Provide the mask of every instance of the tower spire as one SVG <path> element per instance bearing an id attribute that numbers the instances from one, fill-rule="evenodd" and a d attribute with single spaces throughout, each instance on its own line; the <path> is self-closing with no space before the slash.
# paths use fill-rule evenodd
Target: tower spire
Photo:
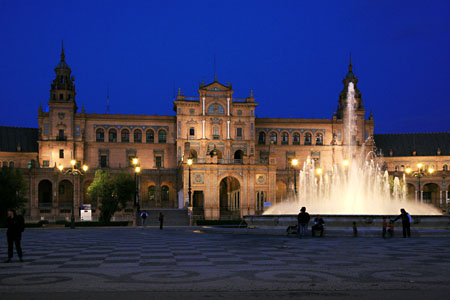
<path id="1" fill-rule="evenodd" d="M 214 52 L 214 81 L 217 81 L 216 68 L 216 55 Z"/>
<path id="2" fill-rule="evenodd" d="M 64 61 L 65 60 L 64 47 L 63 41 L 62 39 L 62 44 L 61 57 L 61 61 Z"/>
<path id="3" fill-rule="evenodd" d="M 352 64 L 351 55 L 351 51 L 349 54 L 349 71 L 352 71 Z"/>

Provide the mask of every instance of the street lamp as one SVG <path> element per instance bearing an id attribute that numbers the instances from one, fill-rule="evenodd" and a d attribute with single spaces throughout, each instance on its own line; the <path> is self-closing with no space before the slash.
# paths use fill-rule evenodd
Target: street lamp
<path id="1" fill-rule="evenodd" d="M 343 166 L 345 167 L 348 167 L 350 163 L 349 160 L 345 159 L 343 162 Z"/>
<path id="2" fill-rule="evenodd" d="M 75 227 L 74 205 L 75 184 L 75 176 L 80 176 L 84 175 L 87 171 L 88 170 L 88 166 L 87 165 L 83 165 L 81 170 L 76 168 L 75 166 L 77 161 L 72 159 L 70 162 L 71 164 L 71 168 L 64 171 L 64 169 L 63 165 L 59 165 L 58 168 L 63 174 L 68 174 L 73 176 L 73 191 L 72 198 L 71 219 L 71 229 L 74 229 Z"/>
<path id="3" fill-rule="evenodd" d="M 192 199 L 191 180 L 191 167 L 193 163 L 193 159 L 191 158 L 190 157 L 187 161 L 188 167 L 188 175 L 189 173 L 188 182 L 188 190 L 189 202 L 189 206 L 188 206 L 190 226 L 192 226 L 193 222 L 193 214 Z"/>
<path id="4" fill-rule="evenodd" d="M 292 159 L 291 162 L 292 168 L 293 166 L 294 174 L 294 197 L 296 200 L 297 196 L 297 189 L 296 172 L 296 167 L 298 164 L 298 159 Z"/>
<path id="5" fill-rule="evenodd" d="M 188 188 L 189 202 L 189 206 L 192 207 L 192 198 L 191 181 L 191 167 L 193 163 L 193 159 L 189 158 L 187 161 L 189 173 L 188 182 Z"/>
<path id="6" fill-rule="evenodd" d="M 319 176 L 322 175 L 323 171 L 323 169 L 322 168 L 318 168 L 315 170 L 317 175 Z"/>
<path id="7" fill-rule="evenodd" d="M 419 196 L 421 203 L 423 200 L 423 199 L 421 191 L 421 183 L 420 181 L 422 177 L 427 175 L 427 171 L 430 175 L 434 172 L 434 169 L 430 167 L 428 170 L 423 170 L 423 165 L 422 163 L 418 163 L 417 166 L 417 170 L 415 171 L 413 171 L 410 167 L 406 168 L 405 172 L 410 176 L 413 177 L 417 177 L 418 179 L 418 188 Z"/>
<path id="8" fill-rule="evenodd" d="M 138 197 L 139 193 L 138 188 L 139 188 L 137 180 L 137 175 L 140 173 L 141 169 L 139 165 L 138 166 L 139 161 L 136 157 L 132 159 L 132 163 L 134 167 L 135 181 L 135 191 L 133 207 L 134 216 L 133 225 L 136 226 L 137 222 L 138 215 L 139 209 L 139 202 Z"/>

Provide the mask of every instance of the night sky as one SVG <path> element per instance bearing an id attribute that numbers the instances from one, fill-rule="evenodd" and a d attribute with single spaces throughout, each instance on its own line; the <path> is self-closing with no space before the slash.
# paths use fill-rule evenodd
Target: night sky
<path id="1" fill-rule="evenodd" d="M 330 118 L 337 105 L 343 77 L 347 74 L 350 51 L 352 55 L 353 70 L 358 79 L 367 115 L 373 110 L 377 133 L 436 132 L 450 131 L 450 1 L 281 1 L 134 1 L 40 1 L 0 0 L 0 126 L 36 127 L 39 102 L 48 110 L 49 89 L 54 76 L 54 68 L 60 60 L 61 40 L 64 40 L 66 60 L 76 79 L 77 103 L 80 109 L 83 104 L 88 113 L 105 113 L 108 81 L 110 88 L 110 113 L 174 115 L 172 100 L 179 87 L 186 96 L 196 96 L 200 81 L 211 82 L 214 78 L 214 56 L 218 81 L 232 83 L 235 97 L 247 97 L 253 88 L 258 117 L 305 118 Z"/>

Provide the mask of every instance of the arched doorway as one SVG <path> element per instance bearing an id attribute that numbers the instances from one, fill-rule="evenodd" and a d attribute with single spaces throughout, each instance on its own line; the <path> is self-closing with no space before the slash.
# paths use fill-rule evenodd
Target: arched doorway
<path id="1" fill-rule="evenodd" d="M 39 182 L 38 189 L 38 206 L 48 208 L 52 206 L 52 183 L 48 180 L 43 180 Z"/>
<path id="2" fill-rule="evenodd" d="M 276 184 L 276 201 L 277 203 L 288 200 L 287 199 L 287 185 L 282 181 L 277 181 Z"/>
<path id="3" fill-rule="evenodd" d="M 58 201 L 59 207 L 64 213 L 69 212 L 71 211 L 73 198 L 73 184 L 68 180 L 63 180 L 59 183 L 58 188 Z"/>
<path id="4" fill-rule="evenodd" d="M 432 204 L 438 207 L 439 207 L 440 198 L 439 195 L 439 187 L 437 184 L 433 183 L 429 183 L 424 185 L 423 190 L 423 202 L 426 203 Z"/>
<path id="5" fill-rule="evenodd" d="M 240 219 L 240 184 L 238 180 L 234 177 L 228 176 L 221 180 L 220 185 L 220 219 Z"/>
<path id="6" fill-rule="evenodd" d="M 407 199 L 411 200 L 415 200 L 415 186 L 413 184 L 409 183 L 407 185 Z"/>

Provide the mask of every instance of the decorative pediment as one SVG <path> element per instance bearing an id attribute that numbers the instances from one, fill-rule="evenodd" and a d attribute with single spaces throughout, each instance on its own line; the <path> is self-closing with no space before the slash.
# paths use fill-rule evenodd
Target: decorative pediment
<path id="1" fill-rule="evenodd" d="M 198 124 L 198 122 L 192 119 L 186 122 L 188 124 Z"/>

